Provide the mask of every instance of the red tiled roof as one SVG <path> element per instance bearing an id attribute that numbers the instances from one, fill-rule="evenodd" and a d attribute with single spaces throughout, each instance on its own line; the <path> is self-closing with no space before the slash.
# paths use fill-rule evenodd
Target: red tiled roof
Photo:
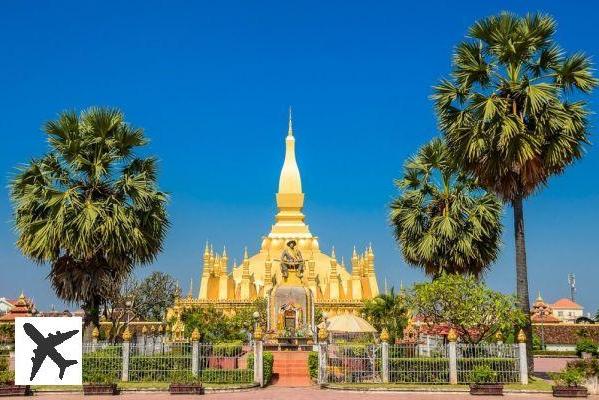
<path id="1" fill-rule="evenodd" d="M 583 309 L 583 307 L 569 299 L 565 298 L 564 298 L 557 300 L 552 306 L 552 308 L 557 309 Z"/>
<path id="2" fill-rule="evenodd" d="M 542 316 L 538 314 L 534 313 L 531 317 L 531 321 L 534 323 L 558 323 L 562 322 L 560 319 L 551 314 L 546 314 Z"/>

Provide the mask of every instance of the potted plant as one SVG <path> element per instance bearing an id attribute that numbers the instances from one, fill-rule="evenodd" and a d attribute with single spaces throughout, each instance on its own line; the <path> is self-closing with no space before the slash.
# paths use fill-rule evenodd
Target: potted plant
<path id="1" fill-rule="evenodd" d="M 119 391 L 117 386 L 116 379 L 108 374 L 96 372 L 97 373 L 84 373 L 83 380 L 84 381 L 83 388 L 84 395 L 118 395 Z"/>
<path id="2" fill-rule="evenodd" d="M 591 358 L 593 354 L 597 353 L 597 346 L 591 339 L 587 338 L 583 338 L 578 340 L 576 344 L 576 351 L 579 356 L 585 359 Z"/>
<path id="3" fill-rule="evenodd" d="M 29 385 L 14 385 L 14 372 L 10 371 L 0 371 L 0 396 L 28 396 L 33 394 L 31 390 Z"/>
<path id="4" fill-rule="evenodd" d="M 192 394 L 200 395 L 204 394 L 204 389 L 201 383 L 199 378 L 195 376 L 190 372 L 177 371 L 171 374 L 171 382 L 169 386 L 169 390 L 170 394 Z"/>
<path id="5" fill-rule="evenodd" d="M 586 387 L 580 385 L 583 381 L 585 377 L 583 372 L 581 369 L 573 367 L 566 367 L 562 372 L 550 374 L 551 378 L 555 381 L 556 385 L 552 387 L 554 397 L 588 397 L 588 391 Z"/>
<path id="6" fill-rule="evenodd" d="M 497 382 L 497 373 L 491 369 L 491 367 L 487 365 L 481 365 L 475 367 L 472 371 L 470 377 L 472 382 L 470 385 L 470 395 L 503 395 L 503 384 Z"/>

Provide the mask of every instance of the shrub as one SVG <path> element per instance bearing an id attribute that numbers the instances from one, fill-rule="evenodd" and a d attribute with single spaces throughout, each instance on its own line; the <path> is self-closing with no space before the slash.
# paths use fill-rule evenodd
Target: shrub
<path id="1" fill-rule="evenodd" d="M 13 371 L 3 370 L 4 371 L 0 371 L 0 386 L 12 384 L 14 381 L 14 373 Z"/>
<path id="2" fill-rule="evenodd" d="M 200 377 L 194 376 L 191 371 L 175 371 L 170 374 L 170 382 L 176 384 L 195 384 L 201 382 Z"/>
<path id="3" fill-rule="evenodd" d="M 97 371 L 91 372 L 83 372 L 83 383 L 100 384 L 111 384 L 115 383 L 119 379 L 116 379 L 110 374 L 105 373 Z"/>
<path id="4" fill-rule="evenodd" d="M 555 381 L 556 385 L 561 386 L 578 386 L 585 378 L 583 373 L 579 368 L 566 367 L 562 372 L 558 373 L 550 373 L 551 378 Z"/>
<path id="5" fill-rule="evenodd" d="M 583 353 L 587 353 L 594 354 L 597 352 L 597 346 L 591 339 L 587 338 L 582 338 L 576 342 L 576 351 L 579 356 Z"/>
<path id="6" fill-rule="evenodd" d="M 249 383 L 253 382 L 253 369 L 237 369 L 233 370 L 219 369 L 205 369 L 200 371 L 199 376 L 201 382 L 206 383 Z"/>
<path id="7" fill-rule="evenodd" d="M 410 358 L 389 358 L 390 381 L 398 383 L 421 383 L 444 384 L 449 383 L 449 359 L 442 357 L 414 357 Z M 516 364 L 517 360 L 512 358 L 458 358 L 457 362 L 458 374 L 458 381 L 462 383 L 470 382 L 471 376 L 471 371 L 481 366 L 486 366 L 497 373 L 497 382 L 503 383 L 514 382 L 518 381 L 519 374 Z"/>
<path id="8" fill-rule="evenodd" d="M 175 354 L 171 352 L 157 355 L 140 355 L 130 356 L 129 373 L 129 380 L 134 381 L 165 381 L 169 380 L 172 373 L 179 371 L 191 371 L 191 363 L 192 359 L 191 354 L 187 355 L 183 355 Z"/>
<path id="9" fill-rule="evenodd" d="M 8 370 L 9 359 L 8 357 L 0 356 L 0 372 Z"/>
<path id="10" fill-rule="evenodd" d="M 97 378 L 99 379 L 98 375 L 107 375 L 112 381 L 116 381 L 120 380 L 122 367 L 121 349 L 117 346 L 112 346 L 101 349 L 83 355 L 83 365 L 82 363 L 83 379 L 84 382 L 91 382 Z"/>
<path id="11" fill-rule="evenodd" d="M 318 356 L 318 352 L 314 351 L 313 351 L 309 353 L 308 358 L 308 365 L 309 375 L 311 379 L 318 379 L 319 360 Z"/>
<path id="12" fill-rule="evenodd" d="M 481 365 L 474 368 L 470 374 L 470 378 L 471 382 L 477 384 L 481 384 L 496 383 L 498 375 L 497 372 L 493 371 L 489 365 Z"/>
<path id="13" fill-rule="evenodd" d="M 270 381 L 272 377 L 274 361 L 274 355 L 270 352 L 263 352 L 263 364 L 264 384 L 267 385 Z M 251 378 L 249 382 L 253 382 L 253 373 L 254 357 L 253 353 L 248 356 L 247 365 L 249 366 L 247 367 L 250 372 L 251 370 Z"/>
<path id="14" fill-rule="evenodd" d="M 567 363 L 567 368 L 574 368 L 580 370 L 586 377 L 599 376 L 599 359 L 583 359 L 579 360 L 572 361 Z"/>
<path id="15" fill-rule="evenodd" d="M 243 341 L 239 340 L 232 341 L 222 342 L 215 343 L 212 347 L 213 354 L 216 356 L 225 356 L 230 357 L 240 355 L 242 350 Z"/>

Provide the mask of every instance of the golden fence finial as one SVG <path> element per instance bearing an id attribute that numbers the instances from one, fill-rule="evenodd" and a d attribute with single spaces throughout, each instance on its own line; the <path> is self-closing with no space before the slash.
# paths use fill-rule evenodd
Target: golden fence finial
<path id="1" fill-rule="evenodd" d="M 518 332 L 517 339 L 518 343 L 526 343 L 527 339 L 526 335 L 523 330 L 524 329 L 520 329 L 519 334 Z"/>
<path id="2" fill-rule="evenodd" d="M 451 328 L 448 333 L 447 338 L 449 342 L 456 342 L 458 337 L 458 336 L 454 328 Z"/>
<path id="3" fill-rule="evenodd" d="M 261 341 L 262 340 L 264 335 L 263 332 L 262 328 L 260 324 L 257 324 L 256 328 L 254 332 L 254 340 L 259 341 Z"/>
<path id="4" fill-rule="evenodd" d="M 200 333 L 197 327 L 192 331 L 191 338 L 191 340 L 194 341 L 199 341 L 200 339 Z"/>
<path id="5" fill-rule="evenodd" d="M 128 325 L 122 334 L 122 337 L 125 342 L 129 342 L 131 340 L 132 336 L 131 330 L 130 332 Z"/>
<path id="6" fill-rule="evenodd" d="M 387 329 L 388 328 L 383 328 L 380 335 L 380 339 L 381 341 L 386 343 L 389 341 L 390 337 L 389 333 Z"/>

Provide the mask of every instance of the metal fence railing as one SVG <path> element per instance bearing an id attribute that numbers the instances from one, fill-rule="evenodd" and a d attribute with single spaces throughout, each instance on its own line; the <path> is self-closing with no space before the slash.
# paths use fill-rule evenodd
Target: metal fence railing
<path id="1" fill-rule="evenodd" d="M 446 345 L 424 346 L 413 344 L 399 344 L 395 345 L 389 345 L 389 382 L 398 383 L 433 384 L 441 384 L 449 382 L 449 366 L 448 349 Z"/>
<path id="2" fill-rule="evenodd" d="M 190 342 L 162 342 L 136 341 L 128 344 L 120 343 L 115 344 L 104 342 L 91 343 L 87 342 L 83 344 L 83 381 L 92 381 L 102 376 L 107 376 L 119 381 L 125 375 L 130 382 L 167 381 L 193 373 L 194 357 L 194 344 Z M 196 357 L 197 373 L 202 382 L 211 383 L 253 383 L 253 350 L 251 346 L 240 343 L 227 343 L 217 344 L 197 343 Z M 124 346 L 128 346 L 128 363 L 124 363 Z M 123 373 L 123 366 L 127 366 L 127 375 Z"/>
<path id="3" fill-rule="evenodd" d="M 102 377 L 109 377 L 114 380 L 120 380 L 122 371 L 122 344 L 115 344 L 104 342 L 96 343 L 83 343 L 83 362 L 82 366 L 83 374 L 83 380 L 88 382 L 97 380 Z"/>
<path id="4" fill-rule="evenodd" d="M 10 355 L 11 352 L 14 352 L 14 341 L 8 341 L 0 340 L 0 372 L 9 370 L 9 366 L 11 362 Z"/>
<path id="5" fill-rule="evenodd" d="M 471 375 L 473 370 L 478 366 L 489 366 L 497 375 L 497 381 L 500 383 L 515 383 L 520 381 L 520 371 L 519 348 L 517 344 L 503 344 L 489 343 L 467 344 L 459 343 L 456 348 L 457 358 L 457 374 L 459 383 L 467 383 L 471 381 Z"/>
<path id="6" fill-rule="evenodd" d="M 212 383 L 226 382 L 245 383 L 253 382 L 253 351 L 251 346 L 239 343 L 209 344 L 201 343 L 199 346 L 199 376 L 203 382 Z"/>
<path id="7" fill-rule="evenodd" d="M 382 381 L 381 368 L 381 346 L 377 344 L 331 344 L 327 346 L 327 378 L 329 382 L 338 383 L 376 383 Z"/>
<path id="8" fill-rule="evenodd" d="M 129 381 L 139 382 L 140 381 L 167 381 L 176 376 L 182 374 L 191 373 L 192 369 L 192 344 L 184 342 L 177 342 L 175 343 L 165 343 L 149 345 L 142 343 L 131 343 L 130 348 L 128 377 Z"/>
<path id="9" fill-rule="evenodd" d="M 325 383 L 375 383 L 384 382 L 404 384 L 447 384 L 451 382 L 452 369 L 450 360 L 454 357 L 454 373 L 458 383 L 472 383 L 472 372 L 478 366 L 487 366 L 496 372 L 497 383 L 510 383 L 521 382 L 519 345 L 482 343 L 476 344 L 455 344 L 454 348 L 441 342 L 428 341 L 420 344 L 346 344 L 332 343 L 318 349 L 324 351 L 325 369 L 317 376 L 324 377 Z"/>

